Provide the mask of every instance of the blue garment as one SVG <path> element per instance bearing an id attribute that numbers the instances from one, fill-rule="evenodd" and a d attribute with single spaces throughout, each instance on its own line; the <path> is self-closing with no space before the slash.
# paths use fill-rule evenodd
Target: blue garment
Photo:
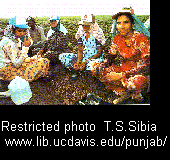
<path id="1" fill-rule="evenodd" d="M 10 19 L 9 24 L 19 28 L 27 29 L 30 28 L 27 24 L 25 18 L 17 16 L 15 16 L 15 17 Z"/>
<path id="2" fill-rule="evenodd" d="M 97 46 L 102 45 L 96 42 L 98 41 L 91 35 L 90 36 L 87 41 L 86 38 L 86 33 L 81 37 L 81 41 L 79 41 L 79 44 L 83 44 L 84 48 L 83 53 L 83 57 L 81 62 L 83 62 L 90 58 L 96 54 L 97 54 Z M 77 54 L 71 53 L 63 53 L 59 55 L 59 58 L 64 65 L 68 68 L 72 68 L 74 63 L 77 61 Z M 96 60 L 91 60 L 88 62 L 87 62 L 86 66 L 86 70 L 91 70 L 91 66 L 92 62 L 102 62 L 104 60 L 103 53 L 104 55 L 104 51 L 100 57 L 95 59 Z"/>
<path id="3" fill-rule="evenodd" d="M 147 37 L 150 39 L 150 33 L 146 27 L 144 25 L 137 17 L 136 15 L 132 14 L 132 17 L 133 15 L 135 25 L 134 26 L 134 30 L 135 30 L 142 33 Z"/>

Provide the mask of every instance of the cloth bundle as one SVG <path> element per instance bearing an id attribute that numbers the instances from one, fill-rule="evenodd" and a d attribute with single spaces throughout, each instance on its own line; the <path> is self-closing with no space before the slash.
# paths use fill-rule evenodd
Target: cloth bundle
<path id="1" fill-rule="evenodd" d="M 32 94 L 29 84 L 29 82 L 24 79 L 20 78 L 22 77 L 16 76 L 15 77 L 10 83 L 8 86 L 8 88 L 10 91 L 12 101 L 17 105 L 18 105 L 28 102 L 32 96 Z"/>

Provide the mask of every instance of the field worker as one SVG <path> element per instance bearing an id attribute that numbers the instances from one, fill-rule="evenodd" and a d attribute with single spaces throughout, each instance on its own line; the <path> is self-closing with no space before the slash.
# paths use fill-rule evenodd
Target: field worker
<path id="1" fill-rule="evenodd" d="M 47 74 L 49 67 L 49 60 L 39 57 L 41 56 L 28 57 L 27 53 L 30 45 L 31 45 L 31 39 L 27 35 L 29 27 L 26 23 L 25 19 L 26 18 L 14 16 L 16 17 L 10 19 L 9 25 L 6 27 L 3 39 L 0 42 L 0 79 L 2 80 L 9 81 L 13 80 L 16 76 L 18 76 L 30 82 L 39 78 L 39 77 L 43 77 Z M 8 95 L 8 91 L 6 92 L 0 94 L 1 95 Z"/>
<path id="2" fill-rule="evenodd" d="M 138 31 L 138 32 L 142 33 L 149 38 L 150 41 L 150 33 L 143 23 L 142 23 L 134 13 L 134 9 L 130 6 L 128 7 L 123 7 L 122 10 L 124 12 L 130 12 L 134 20 L 134 27 L 133 25 L 134 30 Z M 119 32 L 117 29 L 116 25 L 117 25 L 116 21 L 113 17 L 113 20 L 111 28 L 111 32 L 110 32 L 111 34 L 106 41 L 105 45 L 104 46 L 105 53 L 106 55 L 109 51 L 110 47 L 110 45 L 113 39 Z"/>
<path id="3" fill-rule="evenodd" d="M 30 16 L 29 16 L 26 21 L 28 22 L 28 26 L 30 27 L 29 30 L 30 35 L 34 43 L 37 43 L 41 41 L 45 41 L 46 39 L 44 32 L 44 29 L 40 26 L 36 25 L 36 23 L 35 18 L 34 18 Z"/>
<path id="4" fill-rule="evenodd" d="M 85 71 L 90 72 L 91 68 L 91 64 L 95 62 L 96 61 L 100 62 L 104 60 L 103 55 L 103 48 L 102 48 L 105 43 L 105 37 L 102 30 L 95 21 L 95 16 L 91 14 L 92 15 L 86 15 L 82 16 L 81 20 L 79 23 L 79 27 L 77 32 L 75 36 L 78 42 L 78 52 L 77 54 L 71 53 L 64 53 L 59 56 L 61 57 L 59 57 L 62 62 L 67 68 L 74 69 L 76 72 L 71 76 L 76 76 L 76 74 L 82 71 Z"/>
<path id="5" fill-rule="evenodd" d="M 123 6 L 122 11 L 126 12 L 126 11 L 131 13 L 132 16 L 134 20 L 134 27 L 133 25 L 134 30 L 135 30 L 142 33 L 150 39 L 150 33 L 143 23 L 140 21 L 134 13 L 134 9 L 130 6 L 131 7 L 124 7 Z M 113 36 L 113 38 L 117 35 L 118 31 L 116 25 L 117 24 L 114 18 L 113 17 L 113 22 L 111 32 Z"/>
<path id="6" fill-rule="evenodd" d="M 53 25 L 53 22 L 51 22 L 53 29 L 51 28 L 48 35 L 50 35 L 47 40 L 42 43 L 42 47 L 40 48 L 39 53 L 41 53 L 42 56 L 48 58 L 50 61 L 50 71 L 51 75 L 55 74 L 56 69 L 59 63 L 61 63 L 59 59 L 59 55 L 62 53 L 69 53 L 71 52 L 71 48 L 69 47 L 70 37 L 69 39 L 68 34 L 64 34 L 59 28 L 64 28 L 60 26 L 62 25 L 61 24 L 57 17 L 55 17 L 51 18 L 52 21 L 56 21 L 54 22 L 58 24 L 57 25 L 56 29 Z"/>
<path id="7" fill-rule="evenodd" d="M 68 33 L 67 29 L 62 25 L 64 24 L 61 24 L 59 17 L 60 16 L 55 15 L 51 16 L 52 17 L 48 20 L 50 20 L 50 29 L 47 34 L 47 41 L 49 37 L 56 31 L 60 31 L 64 33 L 65 36 L 67 32 Z"/>
<path id="8" fill-rule="evenodd" d="M 25 20 L 28 22 L 28 26 L 30 27 L 29 29 L 29 33 L 33 41 L 33 43 L 30 47 L 28 53 L 28 54 L 30 57 L 34 55 L 38 52 L 38 48 L 40 47 L 42 42 L 46 40 L 45 34 L 44 33 L 44 29 L 40 26 L 36 25 L 36 23 L 35 18 L 34 18 L 30 16 Z"/>
<path id="9" fill-rule="evenodd" d="M 104 83 L 107 87 L 109 89 L 116 93 L 120 97 L 112 102 L 116 104 L 120 102 L 129 97 L 137 101 L 142 101 L 143 97 L 142 92 L 147 91 L 149 84 L 149 78 L 150 70 L 149 72 L 150 58 L 150 45 L 149 38 L 142 33 L 135 30 L 134 28 L 135 22 L 130 10 L 122 11 L 113 16 L 113 18 L 116 22 L 116 29 L 118 30 L 118 34 L 114 38 L 111 44 L 110 48 L 109 53 L 104 61 L 100 63 L 95 63 L 93 66 L 92 72 L 94 76 L 98 77 L 100 81 Z M 113 59 L 112 63 L 110 63 L 110 59 Z"/>

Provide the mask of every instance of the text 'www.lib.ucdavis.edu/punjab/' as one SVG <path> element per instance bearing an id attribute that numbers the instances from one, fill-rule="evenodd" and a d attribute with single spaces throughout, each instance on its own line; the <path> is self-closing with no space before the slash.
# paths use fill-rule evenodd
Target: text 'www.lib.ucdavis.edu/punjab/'
<path id="1" fill-rule="evenodd" d="M 86 138 L 75 138 L 75 136 L 71 136 L 70 138 L 63 138 L 59 139 L 57 138 L 52 140 L 51 138 L 49 139 L 48 140 L 47 136 L 36 136 L 36 138 L 32 139 L 5 139 L 5 142 L 6 146 L 42 146 L 46 147 L 49 146 L 73 146 L 92 146 L 90 147 L 97 146 L 102 146 L 102 147 L 106 146 L 123 147 L 127 149 L 130 147 L 141 147 L 145 149 L 147 149 L 151 147 L 164 147 L 166 143 L 167 139 L 167 136 L 161 137 L 161 138 L 158 136 L 151 137 L 147 136 L 144 138 L 130 138 L 127 136 L 122 136 L 122 138 L 116 138 L 116 136 L 111 136 L 107 138 L 97 139 L 97 140 L 93 138 L 89 138 L 89 136 L 86 136 Z"/>
<path id="2" fill-rule="evenodd" d="M 108 146 L 123 147 L 127 149 L 131 147 L 141 147 L 147 149 L 151 147 L 165 147 L 168 136 L 161 136 L 154 134 L 149 136 L 151 132 L 157 132 L 157 126 L 155 123 L 148 121 L 130 121 L 126 122 L 122 121 L 102 121 L 99 126 L 92 123 L 84 122 L 86 123 L 77 123 L 73 121 L 69 123 L 62 123 L 58 121 L 52 124 L 43 122 L 41 123 L 37 123 L 33 121 L 32 122 L 14 123 L 10 121 L 2 121 L 2 132 L 7 133 L 16 133 L 14 132 L 21 133 L 28 133 L 32 132 L 37 133 L 48 133 L 49 137 L 44 134 L 39 134 L 31 138 L 9 138 L 5 137 L 5 146 L 38 146 L 38 147 L 42 146 L 46 147 L 47 146 L 51 147 L 52 146 L 92 146 L 90 147 L 99 146 L 103 146 L 101 147 Z M 142 137 L 137 136 L 134 138 L 127 133 L 142 133 Z M 57 132 L 64 136 L 61 137 L 63 138 L 57 137 L 57 134 L 52 134 Z M 117 136 L 116 132 L 119 133 L 125 133 L 125 134 Z M 55 137 L 51 138 L 52 135 L 55 135 Z M 98 134 L 102 132 L 103 134 Z M 83 135 L 80 134 L 83 133 Z M 66 137 L 67 134 L 67 139 Z"/>

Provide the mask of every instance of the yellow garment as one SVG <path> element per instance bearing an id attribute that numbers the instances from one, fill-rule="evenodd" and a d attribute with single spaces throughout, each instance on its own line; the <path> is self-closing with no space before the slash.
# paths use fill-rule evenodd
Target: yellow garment
<path id="1" fill-rule="evenodd" d="M 19 76 L 30 82 L 31 81 L 38 79 L 39 77 L 43 77 L 47 74 L 49 67 L 49 60 L 45 58 L 37 57 L 36 56 L 32 57 L 31 56 L 32 60 L 30 61 L 27 54 L 28 50 L 28 48 L 26 47 L 22 47 L 22 50 L 19 50 L 20 46 L 21 47 L 19 43 L 16 43 L 7 37 L 6 37 L 2 39 L 0 47 L 0 79 L 9 81 L 15 78 L 15 76 Z"/>

